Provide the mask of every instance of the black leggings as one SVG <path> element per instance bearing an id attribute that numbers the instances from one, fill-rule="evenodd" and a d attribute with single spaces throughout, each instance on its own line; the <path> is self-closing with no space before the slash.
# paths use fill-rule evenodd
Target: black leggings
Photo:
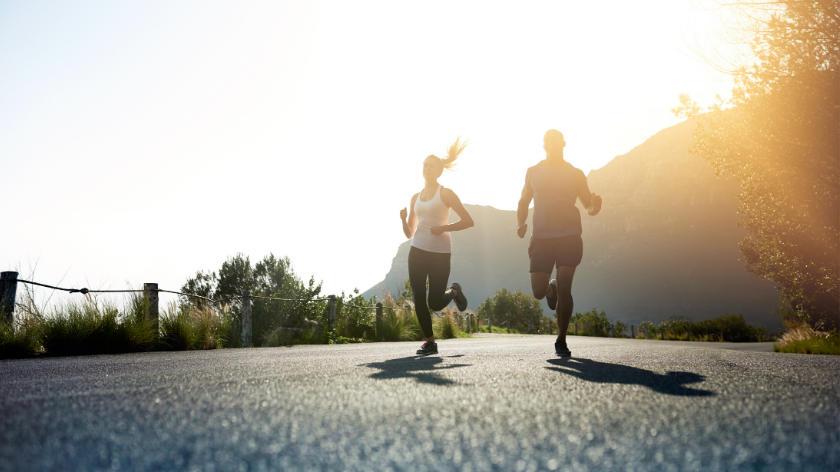
<path id="1" fill-rule="evenodd" d="M 438 253 L 426 251 L 412 246 L 409 253 L 408 262 L 409 279 L 412 290 L 417 318 L 426 338 L 433 337 L 433 333 L 430 309 L 435 311 L 442 310 L 454 298 L 451 292 L 447 291 L 448 279 L 450 272 L 450 253 Z M 426 284 L 427 276 L 429 284 L 428 305 L 426 299 Z"/>

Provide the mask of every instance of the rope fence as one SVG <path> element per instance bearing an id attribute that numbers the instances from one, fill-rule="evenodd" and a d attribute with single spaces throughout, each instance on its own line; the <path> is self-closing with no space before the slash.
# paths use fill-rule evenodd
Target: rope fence
<path id="1" fill-rule="evenodd" d="M 335 295 L 330 295 L 326 298 L 294 299 L 253 295 L 247 290 L 240 296 L 233 296 L 221 299 L 215 299 L 195 294 L 159 289 L 157 283 L 145 283 L 143 289 L 107 290 L 92 290 L 88 288 L 65 288 L 17 278 L 18 272 L 8 271 L 0 273 L 0 313 L 5 313 L 5 322 L 12 324 L 14 320 L 14 312 L 17 284 L 22 283 L 70 293 L 77 293 L 85 295 L 99 293 L 144 293 L 144 298 L 148 301 L 147 316 L 157 330 L 159 313 L 159 293 L 166 293 L 204 300 L 215 305 L 234 300 L 242 300 L 242 347 L 252 347 L 252 336 L 251 317 L 252 311 L 251 300 L 255 299 L 288 302 L 328 302 L 329 316 L 329 323 L 335 333 L 336 306 L 338 301 Z M 371 306 L 361 306 L 342 303 L 343 307 L 359 309 L 375 309 L 377 326 L 381 323 L 383 310 L 388 309 L 396 310 L 396 307 L 385 306 L 381 303 Z"/>

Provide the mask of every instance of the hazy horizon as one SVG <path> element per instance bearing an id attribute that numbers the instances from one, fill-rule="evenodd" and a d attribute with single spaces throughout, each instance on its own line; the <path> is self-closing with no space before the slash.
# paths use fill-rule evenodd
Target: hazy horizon
<path id="1" fill-rule="evenodd" d="M 247 3 L 169 2 L 0 2 L 0 172 L 6 197 L 0 270 L 20 269 L 23 278 L 37 262 L 36 279 L 42 283 L 117 289 L 150 281 L 175 291 L 198 270 L 215 271 L 226 258 L 240 252 L 257 261 L 269 253 L 290 258 L 298 275 L 323 281 L 326 294 L 369 288 L 386 274 L 397 245 L 404 240 L 397 214 L 422 186 L 421 163 L 427 154 L 441 154 L 458 135 L 471 140 L 456 169 L 440 179 L 467 203 L 514 210 L 526 168 L 543 158 L 541 135 L 550 127 L 565 132 L 567 160 L 589 173 L 679 121 L 670 114 L 679 93 L 689 92 L 701 103 L 709 103 L 717 93 L 727 98 L 733 82 L 691 57 L 689 42 L 713 36 L 717 13 L 698 10 L 691 1 L 660 1 L 639 5 L 615 4 L 605 16 L 603 5 L 532 3 L 494 9 L 476 2 L 422 4 L 314 2 Z"/>

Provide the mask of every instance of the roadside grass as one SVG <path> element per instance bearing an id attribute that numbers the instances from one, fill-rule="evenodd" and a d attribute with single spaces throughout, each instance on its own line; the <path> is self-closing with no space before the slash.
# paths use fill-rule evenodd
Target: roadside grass
<path id="1" fill-rule="evenodd" d="M 774 351 L 782 353 L 817 354 L 840 355 L 840 333 L 836 330 L 827 332 L 815 329 L 806 323 L 785 321 L 785 326 L 787 330 L 774 346 Z"/>
<path id="2" fill-rule="evenodd" d="M 466 338 L 471 337 L 470 333 L 462 329 L 458 322 L 455 322 L 456 318 L 460 319 L 461 317 L 454 312 L 450 307 L 445 307 L 438 316 L 433 315 L 433 331 L 436 339 Z"/>
<path id="3" fill-rule="evenodd" d="M 160 338 L 157 350 L 202 350 L 228 347 L 232 340 L 229 336 L 232 330 L 231 326 L 233 317 L 227 307 L 221 307 L 218 312 L 208 304 L 189 305 L 171 302 L 160 316 Z"/>
<path id="4" fill-rule="evenodd" d="M 508 330 L 506 327 L 502 327 L 491 325 L 491 332 L 497 334 L 527 334 L 525 331 L 511 328 L 508 333 Z M 476 328 L 473 328 L 472 332 L 479 333 L 488 333 L 487 327 L 485 323 L 485 325 L 480 325 Z M 530 333 L 533 334 L 540 334 L 538 333 Z"/>
<path id="5" fill-rule="evenodd" d="M 275 331 L 270 334 L 265 336 L 263 344 L 264 347 L 273 347 L 294 345 L 307 344 L 323 344 L 324 342 L 323 336 L 315 332 L 315 329 L 307 329 L 301 331 L 298 335 L 293 338 L 284 340 L 280 338 L 279 332 Z"/>
<path id="6" fill-rule="evenodd" d="M 32 320 L 24 320 L 21 322 L 10 324 L 4 321 L 0 321 L 0 359 L 16 359 L 32 357 L 39 353 L 41 345 L 39 337 L 39 331 L 37 323 Z M 5 315 L 0 311 L 0 320 L 5 320 Z"/>
<path id="7" fill-rule="evenodd" d="M 40 340 L 45 352 L 50 355 L 63 356 L 98 354 L 111 354 L 144 351 L 151 348 L 155 339 L 155 332 L 152 323 L 146 320 L 146 303 L 142 297 L 133 297 L 122 312 L 113 304 L 106 302 L 101 303 L 90 297 L 81 302 L 69 302 L 55 308 L 40 320 Z"/>

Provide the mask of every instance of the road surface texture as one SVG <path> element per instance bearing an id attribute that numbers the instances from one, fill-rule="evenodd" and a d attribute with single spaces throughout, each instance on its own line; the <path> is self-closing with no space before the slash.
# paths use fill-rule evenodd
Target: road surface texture
<path id="1" fill-rule="evenodd" d="M 258 471 L 277 470 L 535 471 L 540 470 L 598 471 L 703 470 L 840 471 L 840 357 L 796 355 L 726 349 L 745 345 L 569 337 L 574 358 L 555 358 L 552 337 L 502 335 L 440 341 L 440 355 L 421 358 L 412 355 L 420 343 L 383 343 L 51 358 L 0 362 L 0 470 Z M 751 349 L 770 350 L 770 344 L 752 344 Z"/>

